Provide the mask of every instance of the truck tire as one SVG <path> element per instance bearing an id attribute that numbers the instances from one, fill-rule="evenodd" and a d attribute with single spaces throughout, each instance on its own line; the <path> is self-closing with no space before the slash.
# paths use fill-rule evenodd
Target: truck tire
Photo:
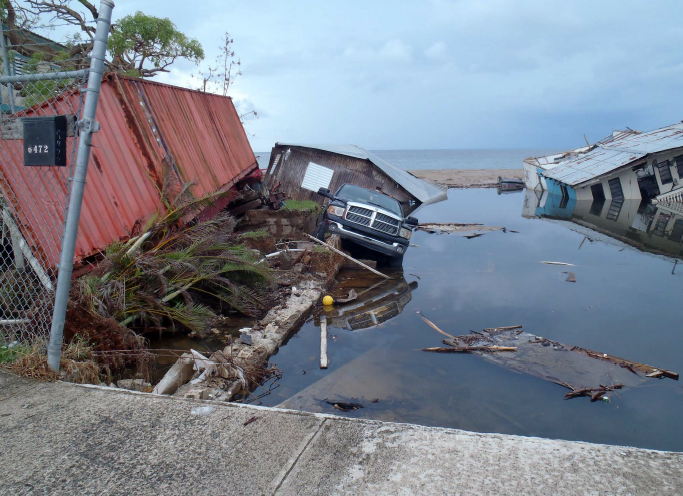
<path id="1" fill-rule="evenodd" d="M 324 221 L 320 221 L 322 222 L 319 222 L 313 234 L 314 237 L 321 241 L 325 241 L 325 232 L 326 230 Z"/>
<path id="2" fill-rule="evenodd" d="M 394 268 L 398 268 L 402 267 L 403 262 L 404 254 L 401 254 L 390 258 L 389 262 L 390 266 Z"/>

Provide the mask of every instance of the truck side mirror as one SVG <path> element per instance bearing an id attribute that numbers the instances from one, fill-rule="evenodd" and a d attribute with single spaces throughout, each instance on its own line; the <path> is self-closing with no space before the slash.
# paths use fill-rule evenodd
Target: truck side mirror
<path id="1" fill-rule="evenodd" d="M 332 199 L 333 199 L 333 195 L 331 194 L 329 189 L 325 188 L 321 188 L 318 190 L 318 194 L 327 198 Z"/>
<path id="2" fill-rule="evenodd" d="M 418 226 L 419 222 L 417 218 L 413 217 L 408 217 L 405 219 L 405 223 L 410 226 Z"/>

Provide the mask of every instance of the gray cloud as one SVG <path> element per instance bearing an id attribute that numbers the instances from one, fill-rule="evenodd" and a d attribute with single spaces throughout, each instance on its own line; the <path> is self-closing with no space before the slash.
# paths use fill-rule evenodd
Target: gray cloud
<path id="1" fill-rule="evenodd" d="M 203 42 L 209 62 L 215 58 L 222 33 L 229 30 L 244 73 L 234 86 L 234 99 L 246 101 L 264 117 L 248 124 L 255 150 L 268 150 L 275 141 L 320 142 L 352 142 L 371 149 L 412 148 L 569 147 L 581 144 L 585 133 L 594 140 L 624 126 L 646 129 L 682 120 L 683 52 L 679 48 L 682 35 L 680 2 L 585 1 L 435 0 L 416 2 L 407 0 L 367 2 L 266 1 L 254 2 L 197 1 L 190 10 L 186 2 L 117 1 L 115 17 L 139 10 L 169 17 L 185 32 Z M 164 82 L 186 84 L 195 68 L 181 62 Z"/>

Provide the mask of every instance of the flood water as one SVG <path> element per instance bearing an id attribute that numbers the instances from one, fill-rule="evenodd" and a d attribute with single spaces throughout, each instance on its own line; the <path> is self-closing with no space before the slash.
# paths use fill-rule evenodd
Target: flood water
<path id="1" fill-rule="evenodd" d="M 515 372 L 473 355 L 425 353 L 417 349 L 441 345 L 442 336 L 427 326 L 415 312 L 420 311 L 447 333 L 460 335 L 490 327 L 522 325 L 527 332 L 570 345 L 575 345 L 677 372 L 683 372 L 683 266 L 674 267 L 674 258 L 646 253 L 619 243 L 604 242 L 572 229 L 573 223 L 528 216 L 544 214 L 542 206 L 530 205 L 524 192 L 500 195 L 494 190 L 450 190 L 448 201 L 422 208 L 416 216 L 423 222 L 473 222 L 508 228 L 471 239 L 454 234 L 415 233 L 404 261 L 403 273 L 391 273 L 393 281 L 371 287 L 382 280 L 354 271 L 340 272 L 339 295 L 356 288 L 360 298 L 327 314 L 330 367 L 326 370 L 319 369 L 319 316 L 313 317 L 270 359 L 284 372 L 277 388 L 259 400 L 263 404 L 367 418 L 471 430 L 605 443 L 678 451 L 683 450 L 683 430 L 679 427 L 683 393 L 680 381 L 648 379 L 641 385 L 610 394 L 610 403 L 591 403 L 588 398 L 563 399 L 567 389 L 535 377 Z M 325 402 L 325 398 L 360 402 L 365 408 L 342 413 Z M 541 260 L 574 263 L 574 267 L 540 264 Z M 566 282 L 567 270 L 575 273 L 576 282 Z M 606 216 L 615 213 L 606 206 Z M 645 232 L 643 238 L 657 234 Z"/>

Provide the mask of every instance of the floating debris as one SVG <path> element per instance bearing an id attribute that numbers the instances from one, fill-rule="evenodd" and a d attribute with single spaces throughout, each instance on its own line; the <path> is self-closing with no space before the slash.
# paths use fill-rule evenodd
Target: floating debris
<path id="1" fill-rule="evenodd" d="M 511 352 L 518 351 L 516 347 L 487 346 L 460 346 L 455 344 L 449 347 L 436 347 L 424 348 L 419 351 L 422 351 L 444 353 L 460 353 L 483 352 Z M 443 343 L 447 343 L 445 339 Z"/>
<path id="2" fill-rule="evenodd" d="M 442 330 L 427 318 L 421 311 L 420 311 L 415 312 L 419 315 L 422 320 L 426 323 L 433 329 L 443 335 L 451 339 L 455 339 L 454 335 L 449 334 Z"/>
<path id="3" fill-rule="evenodd" d="M 333 406 L 333 408 L 345 412 L 354 411 L 365 407 L 362 404 L 353 402 L 335 401 L 325 400 L 326 403 Z"/>
<path id="4" fill-rule="evenodd" d="M 574 272 L 566 272 L 567 275 L 566 280 L 567 282 L 571 282 L 575 283 L 576 282 L 576 278 Z"/>
<path id="5" fill-rule="evenodd" d="M 430 234 L 443 234 L 454 233 L 477 232 L 474 234 L 465 237 L 477 237 L 482 235 L 486 232 L 502 230 L 506 230 L 504 227 L 496 226 L 484 226 L 483 224 L 475 223 L 420 223 L 416 229 L 416 231 L 424 231 Z"/>
<path id="6" fill-rule="evenodd" d="M 488 328 L 480 332 L 474 331 L 470 334 L 442 340 L 446 347 L 425 348 L 420 351 L 444 353 L 472 353 L 510 369 L 541 378 L 570 389 L 565 398 L 590 397 L 592 402 L 604 400 L 606 392 L 641 385 L 650 378 L 667 378 L 678 380 L 678 373 L 579 347 L 565 344 L 525 332 L 520 326 L 507 326 L 509 327 Z M 436 325 L 423 318 L 432 328 L 445 335 Z"/>
<path id="7" fill-rule="evenodd" d="M 569 266 L 574 266 L 574 264 L 561 262 L 547 261 L 542 261 L 539 263 L 544 264 L 552 265 Z"/>
<path id="8" fill-rule="evenodd" d="M 358 295 L 354 288 L 350 289 L 347 297 L 345 298 L 336 298 L 336 302 L 340 304 L 347 303 L 348 303 L 357 299 Z"/>

